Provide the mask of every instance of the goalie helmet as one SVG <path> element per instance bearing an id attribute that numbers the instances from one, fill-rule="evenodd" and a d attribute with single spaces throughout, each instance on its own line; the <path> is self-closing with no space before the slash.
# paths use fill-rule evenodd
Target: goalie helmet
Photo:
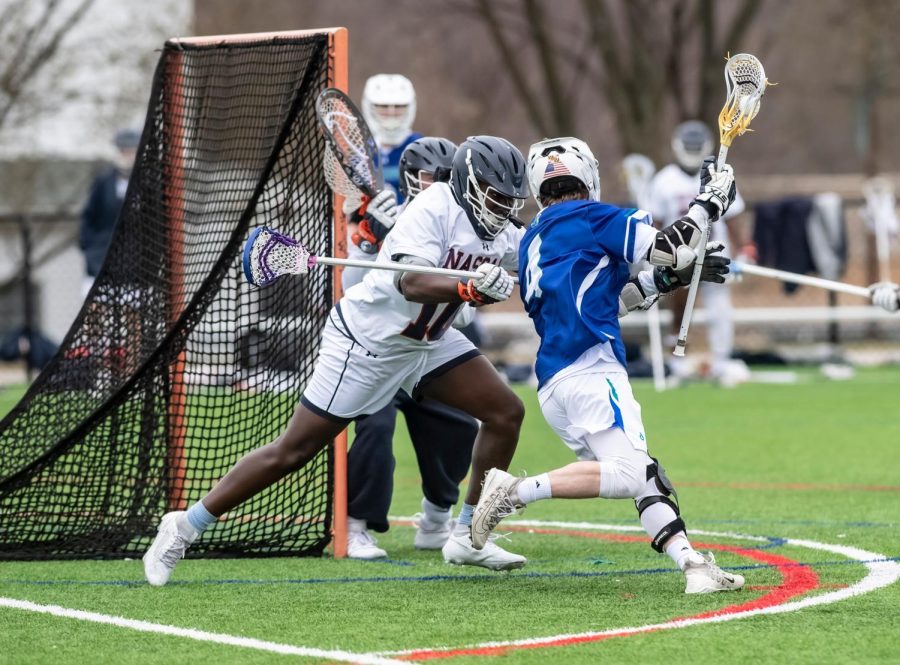
<path id="1" fill-rule="evenodd" d="M 390 146 L 399 145 L 411 132 L 416 113 L 416 99 L 414 87 L 407 77 L 397 74 L 379 74 L 369 78 L 364 87 L 362 98 L 362 113 L 378 144 Z"/>
<path id="2" fill-rule="evenodd" d="M 399 164 L 399 186 L 401 194 L 409 200 L 413 198 L 432 183 L 441 179 L 441 174 L 435 172 L 440 169 L 449 174 L 457 145 L 448 139 L 435 137 L 423 137 L 411 143 L 404 149 Z"/>
<path id="3" fill-rule="evenodd" d="M 682 123 L 675 130 L 672 140 L 672 149 L 677 162 L 682 169 L 688 173 L 693 174 L 698 172 L 705 158 L 713 153 L 714 145 L 714 137 L 707 125 L 700 121 L 694 120 Z"/>
<path id="4" fill-rule="evenodd" d="M 548 139 L 533 144 L 529 150 L 528 165 L 528 178 L 531 191 L 539 207 L 543 208 L 541 197 L 554 196 L 577 189 L 582 186 L 587 190 L 588 198 L 596 201 L 600 200 L 601 191 L 599 178 L 598 163 L 588 145 L 579 139 L 568 137 Z"/>
<path id="5" fill-rule="evenodd" d="M 491 136 L 473 136 L 462 143 L 455 154 L 452 163 L 450 184 L 456 201 L 464 210 L 478 237 L 484 240 L 491 240 L 498 236 L 521 208 L 527 195 L 527 188 L 525 180 L 525 161 L 520 151 L 505 139 Z"/>

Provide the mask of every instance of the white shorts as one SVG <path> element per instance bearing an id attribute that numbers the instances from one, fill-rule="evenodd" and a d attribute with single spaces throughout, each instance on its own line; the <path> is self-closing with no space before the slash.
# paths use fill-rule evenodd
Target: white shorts
<path id="1" fill-rule="evenodd" d="M 623 372 L 581 372 L 550 383 L 539 391 L 538 395 L 542 411 L 548 423 L 580 460 L 594 460 L 596 457 L 589 443 L 591 435 L 615 427 L 620 427 L 636 450 L 647 451 L 647 443 L 641 416 L 641 408 L 633 396 L 627 374 Z"/>
<path id="2" fill-rule="evenodd" d="M 458 330 L 449 328 L 440 340 L 420 349 L 406 349 L 376 354 L 360 345 L 344 325 L 337 308 L 333 308 L 324 327 L 321 345 L 314 372 L 301 398 L 301 403 L 316 414 L 334 421 L 348 421 L 358 416 L 375 413 L 388 404 L 401 389 L 413 397 L 416 387 L 426 385 L 428 380 L 438 377 L 458 365 L 481 354 L 477 348 Z"/>

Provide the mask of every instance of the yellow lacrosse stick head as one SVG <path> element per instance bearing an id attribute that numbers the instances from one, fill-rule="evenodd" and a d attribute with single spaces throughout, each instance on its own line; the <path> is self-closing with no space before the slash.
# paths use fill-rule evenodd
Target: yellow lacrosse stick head
<path id="1" fill-rule="evenodd" d="M 758 112 L 761 99 L 768 84 L 763 67 L 759 60 L 751 54 L 741 53 L 728 58 L 725 67 L 725 76 L 727 91 L 727 97 L 718 119 L 721 145 L 730 147 L 733 139 L 749 130 L 750 123 Z"/>

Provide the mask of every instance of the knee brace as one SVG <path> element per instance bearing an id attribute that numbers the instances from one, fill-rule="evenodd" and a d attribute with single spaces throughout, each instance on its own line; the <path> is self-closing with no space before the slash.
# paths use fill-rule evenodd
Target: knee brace
<path id="1" fill-rule="evenodd" d="M 619 499 L 635 498 L 640 495 L 644 484 L 640 468 L 626 458 L 607 458 L 600 461 L 600 496 L 604 498 Z"/>
<path id="2" fill-rule="evenodd" d="M 646 479 L 650 492 L 643 496 L 636 499 L 635 503 L 640 517 L 650 506 L 659 503 L 665 504 L 674 512 L 676 519 L 669 521 L 658 528 L 656 535 L 652 536 L 651 547 L 658 552 L 664 552 L 663 544 L 673 535 L 681 531 L 686 532 L 686 526 L 680 515 L 680 510 L 677 501 L 677 495 L 663 468 L 656 459 L 651 457 L 652 463 L 646 466 Z M 676 500 L 669 499 L 668 496 L 673 496 Z"/>

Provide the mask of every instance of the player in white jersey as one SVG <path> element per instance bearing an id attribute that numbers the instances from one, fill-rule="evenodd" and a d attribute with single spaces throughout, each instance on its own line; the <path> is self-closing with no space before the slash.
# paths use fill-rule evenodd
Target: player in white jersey
<path id="1" fill-rule="evenodd" d="M 388 405 L 375 413 L 355 419 L 355 434 L 347 459 L 348 527 L 347 557 L 358 559 L 374 559 L 388 556 L 369 531 L 384 532 L 389 528 L 388 513 L 392 497 L 395 460 L 393 454 L 393 438 L 398 412 L 403 414 L 420 470 L 423 495 L 422 510 L 415 521 L 414 545 L 417 549 L 440 550 L 446 543 L 455 524 L 450 511 L 459 499 L 459 486 L 469 469 L 473 444 L 478 431 L 478 423 L 467 414 L 430 399 L 416 400 L 401 390 Z M 435 181 L 448 182 L 452 162 L 457 146 L 449 140 L 436 137 L 423 137 L 408 145 L 400 159 L 399 186 L 407 204 Z M 376 255 L 365 251 L 376 249 L 394 223 L 390 197 L 382 197 L 384 202 L 371 201 L 362 216 L 361 228 L 352 233 L 348 256 L 375 261 Z M 345 291 L 363 280 L 368 271 L 363 268 L 343 268 L 342 285 Z M 474 307 L 461 307 L 452 325 L 462 328 L 470 322 L 475 312 Z"/>
<path id="2" fill-rule="evenodd" d="M 488 472 L 472 523 L 472 540 L 476 548 L 485 542 L 500 520 L 533 501 L 550 498 L 590 498 L 633 499 L 653 548 L 670 556 L 686 576 L 686 594 L 740 589 L 744 582 L 742 576 L 722 571 L 711 556 L 698 553 L 690 545 L 672 486 L 658 460 L 649 456 L 640 407 L 633 397 L 624 366 L 625 358 L 618 318 L 630 310 L 652 306 L 660 294 L 689 283 L 702 223 L 726 211 L 734 196 L 734 180 L 730 165 L 716 171 L 714 160 L 705 163 L 702 183 L 685 216 L 659 233 L 653 229 L 646 211 L 620 208 L 600 202 L 597 163 L 587 145 L 576 138 L 547 139 L 530 147 L 528 166 L 529 185 L 541 209 L 523 237 L 520 249 L 522 299 L 541 339 L 535 367 L 539 383 L 538 396 L 545 419 L 580 461 L 534 477 L 517 478 L 497 468 Z M 703 279 L 723 282 L 728 262 L 717 245 L 704 262 Z M 629 267 L 646 260 L 656 267 L 629 278 Z"/>
<path id="3" fill-rule="evenodd" d="M 469 530 L 471 516 L 481 491 L 480 480 L 490 467 L 507 468 L 514 452 L 524 414 L 524 407 L 493 367 L 461 333 L 449 326 L 459 308 L 468 304 L 484 305 L 508 299 L 515 285 L 506 269 L 517 269 L 517 249 L 521 231 L 509 224 L 527 196 L 524 158 L 507 140 L 479 135 L 465 140 L 454 157 L 450 185 L 438 182 L 419 195 L 397 220 L 376 260 L 465 269 L 480 273 L 478 278 L 459 282 L 442 276 L 373 270 L 333 307 L 324 329 L 315 370 L 287 427 L 278 438 L 243 457 L 204 498 L 185 511 L 169 512 L 163 517 L 158 534 L 143 558 L 145 576 L 152 585 L 164 585 L 191 543 L 220 516 L 305 465 L 358 416 L 376 412 L 390 402 L 399 390 L 435 399 L 467 413 L 482 422 L 474 447 L 470 485 L 457 524 L 442 550 L 446 561 L 501 570 L 521 567 L 526 560 L 491 543 L 479 551 L 473 547 Z"/>
<path id="4" fill-rule="evenodd" d="M 649 198 L 650 211 L 656 223 L 664 228 L 683 216 L 696 195 L 700 177 L 700 168 L 705 157 L 712 153 L 714 145 L 713 135 L 707 126 L 699 121 L 688 121 L 678 126 L 673 134 L 672 147 L 676 162 L 663 167 L 651 180 Z M 732 306 L 729 287 L 717 284 L 703 284 L 701 288 L 702 302 L 707 315 L 707 333 L 712 359 L 710 375 L 723 385 L 730 386 L 746 378 L 747 370 L 743 363 L 731 359 L 734 343 L 734 327 Z M 753 246 L 740 241 L 737 217 L 746 210 L 744 202 L 739 193 L 721 220 L 711 226 L 710 239 L 725 246 L 724 253 L 730 256 L 736 247 L 745 259 L 752 257 Z M 687 291 L 680 291 L 672 299 L 673 320 L 672 333 L 677 336 L 686 303 Z M 676 377 L 681 378 L 687 371 L 685 365 L 673 358 L 670 363 Z"/>

